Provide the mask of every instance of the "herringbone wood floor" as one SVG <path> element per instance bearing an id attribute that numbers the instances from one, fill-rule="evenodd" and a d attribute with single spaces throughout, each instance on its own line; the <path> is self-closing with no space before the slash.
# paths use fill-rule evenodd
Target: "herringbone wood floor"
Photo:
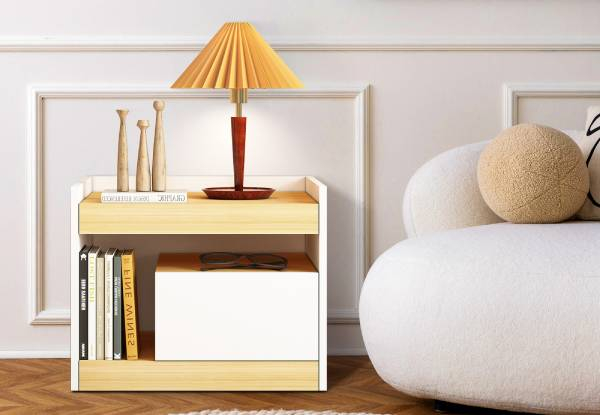
<path id="1" fill-rule="evenodd" d="M 0 360 L 0 414 L 155 414 L 160 415 L 209 409 L 233 409 L 248 410 L 271 409 L 300 409 L 320 411 L 329 410 L 341 412 L 363 412 L 417 415 L 434 413 L 431 402 L 417 400 L 397 392 L 382 381 L 377 375 L 367 357 L 331 357 L 329 363 L 329 391 L 324 393 L 145 393 L 73 393 L 69 391 L 69 359 Z"/>

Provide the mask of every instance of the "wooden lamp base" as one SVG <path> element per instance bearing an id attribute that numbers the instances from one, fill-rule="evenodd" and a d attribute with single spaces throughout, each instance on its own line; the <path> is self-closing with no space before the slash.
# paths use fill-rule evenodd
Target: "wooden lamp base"
<path id="1" fill-rule="evenodd" d="M 236 190 L 235 187 L 212 187 L 202 189 L 209 199 L 239 200 L 249 200 L 268 199 L 276 189 L 261 187 L 245 187 L 241 190 Z"/>
<path id="2" fill-rule="evenodd" d="M 251 200 L 268 199 L 275 190 L 271 188 L 257 187 L 244 187 L 244 171 L 245 149 L 246 117 L 236 116 L 238 117 L 231 117 L 233 158 L 234 174 L 234 187 L 215 187 L 202 189 L 209 199 L 236 200 Z"/>

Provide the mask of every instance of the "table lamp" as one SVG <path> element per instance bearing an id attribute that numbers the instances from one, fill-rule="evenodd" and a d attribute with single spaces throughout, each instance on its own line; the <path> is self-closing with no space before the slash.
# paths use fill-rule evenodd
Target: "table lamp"
<path id="1" fill-rule="evenodd" d="M 252 88 L 303 88 L 301 82 L 250 23 L 242 22 L 224 23 L 219 31 L 173 84 L 171 88 L 230 88 L 230 101 L 235 104 L 235 116 L 231 118 L 234 175 L 234 186 L 202 189 L 210 199 L 267 199 L 275 190 L 270 188 L 244 187 L 244 172 L 246 117 L 242 117 L 242 104 L 247 102 L 247 89 Z"/>

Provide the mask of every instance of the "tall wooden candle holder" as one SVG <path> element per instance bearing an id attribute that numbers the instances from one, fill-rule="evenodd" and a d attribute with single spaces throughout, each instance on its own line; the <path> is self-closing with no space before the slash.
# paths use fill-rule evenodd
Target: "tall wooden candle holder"
<path id="1" fill-rule="evenodd" d="M 154 142 L 153 148 L 152 171 L 152 191 L 159 192 L 164 192 L 166 189 L 166 163 L 165 148 L 163 124 L 162 113 L 165 106 L 164 101 L 160 100 L 155 100 L 153 106 L 156 111 L 156 116 Z"/>
<path id="2" fill-rule="evenodd" d="M 126 118 L 129 111 L 126 109 L 117 109 L 120 121 L 118 148 L 117 173 L 117 191 L 122 192 L 129 192 L 128 160 L 127 135 L 126 132 Z"/>

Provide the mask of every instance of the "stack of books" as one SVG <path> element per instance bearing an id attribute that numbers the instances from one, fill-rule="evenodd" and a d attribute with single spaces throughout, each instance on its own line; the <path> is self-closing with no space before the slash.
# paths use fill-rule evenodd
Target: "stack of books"
<path id="1" fill-rule="evenodd" d="M 134 360 L 138 359 L 139 345 L 139 336 L 137 311 L 134 251 L 130 249 L 122 250 L 111 248 L 105 251 L 96 246 L 84 246 L 79 253 L 79 360 L 119 360 L 123 359 Z"/>

